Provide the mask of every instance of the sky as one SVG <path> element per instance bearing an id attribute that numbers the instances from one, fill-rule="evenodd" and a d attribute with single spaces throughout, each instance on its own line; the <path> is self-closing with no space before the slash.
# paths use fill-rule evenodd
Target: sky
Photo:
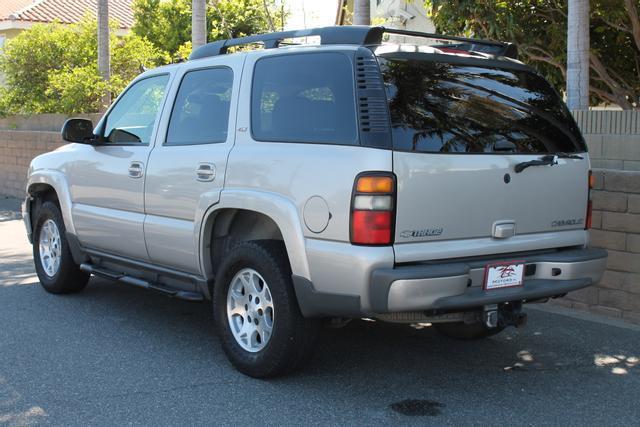
<path id="1" fill-rule="evenodd" d="M 286 6 L 290 11 L 290 15 L 285 26 L 285 30 L 301 29 L 335 25 L 335 21 L 337 9 L 338 0 L 284 0 Z"/>

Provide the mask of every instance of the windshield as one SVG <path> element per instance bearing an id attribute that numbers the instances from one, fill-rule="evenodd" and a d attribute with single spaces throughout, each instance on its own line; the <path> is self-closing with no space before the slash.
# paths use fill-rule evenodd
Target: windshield
<path id="1" fill-rule="evenodd" d="M 555 90 L 539 75 L 525 69 L 512 69 L 460 64 L 445 63 L 419 59 L 394 57 L 379 57 L 390 110 L 394 150 L 439 153 L 520 153 L 525 154 L 586 152 L 586 146 L 575 121 Z"/>

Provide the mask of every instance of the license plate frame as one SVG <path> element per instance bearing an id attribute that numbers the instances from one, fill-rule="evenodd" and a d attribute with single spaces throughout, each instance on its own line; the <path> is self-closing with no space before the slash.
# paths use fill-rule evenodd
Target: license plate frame
<path id="1" fill-rule="evenodd" d="M 525 260 L 514 260 L 512 261 L 504 261 L 492 263 L 485 266 L 483 288 L 485 291 L 489 291 L 519 287 L 524 287 Z M 506 276 L 505 274 L 510 274 Z"/>

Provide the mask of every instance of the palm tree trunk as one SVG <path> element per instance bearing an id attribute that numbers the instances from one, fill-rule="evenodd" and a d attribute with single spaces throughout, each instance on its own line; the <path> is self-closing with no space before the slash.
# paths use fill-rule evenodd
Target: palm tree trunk
<path id="1" fill-rule="evenodd" d="M 568 26 L 567 49 L 567 104 L 570 110 L 587 110 L 589 106 L 589 61 L 590 53 L 589 48 L 590 44 L 589 33 L 589 0 L 568 0 Z"/>
<path id="2" fill-rule="evenodd" d="M 370 25 L 371 21 L 370 20 L 370 0 L 354 0 L 354 6 L 353 25 Z"/>
<path id="3" fill-rule="evenodd" d="M 101 77 L 108 82 L 110 78 L 110 45 L 109 23 L 108 0 L 98 0 L 97 18 L 98 22 L 97 33 L 98 55 L 98 70 Z M 101 105 L 103 110 L 107 108 L 111 102 L 111 94 L 108 88 L 102 96 Z"/>
<path id="4" fill-rule="evenodd" d="M 192 0 L 192 47 L 194 50 L 206 43 L 207 36 L 206 21 L 206 0 Z"/>

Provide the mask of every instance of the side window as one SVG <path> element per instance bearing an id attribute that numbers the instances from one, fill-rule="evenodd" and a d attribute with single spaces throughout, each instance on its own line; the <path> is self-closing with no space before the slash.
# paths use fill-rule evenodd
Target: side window
<path id="1" fill-rule="evenodd" d="M 257 140 L 279 142 L 323 143 L 350 145 L 357 145 L 357 129 L 354 92 L 353 70 L 351 60 L 345 54 L 334 52 L 287 55 L 261 58 L 255 65 L 252 92 L 251 121 L 253 137 Z"/>
<path id="2" fill-rule="evenodd" d="M 228 68 L 213 68 L 193 71 L 186 73 L 180 85 L 171 115 L 165 145 L 186 145 L 225 142 L 227 138 L 233 76 L 232 70 Z"/>
<path id="3" fill-rule="evenodd" d="M 167 74 L 141 79 L 127 90 L 112 109 L 107 117 L 104 134 L 106 143 L 117 144 L 148 144 L 154 127 L 169 77 Z"/>

